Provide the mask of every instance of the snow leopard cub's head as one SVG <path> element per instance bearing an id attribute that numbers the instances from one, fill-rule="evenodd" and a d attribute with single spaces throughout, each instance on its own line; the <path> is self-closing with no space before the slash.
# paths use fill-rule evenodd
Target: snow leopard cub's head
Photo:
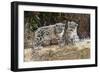
<path id="1" fill-rule="evenodd" d="M 75 31 L 76 29 L 77 31 L 78 24 L 76 22 L 72 21 L 68 21 L 68 26 L 67 30 L 71 32 Z"/>
<path id="2" fill-rule="evenodd" d="M 65 24 L 61 23 L 56 23 L 55 26 L 55 31 L 58 35 L 59 34 L 63 32 L 65 28 Z"/>

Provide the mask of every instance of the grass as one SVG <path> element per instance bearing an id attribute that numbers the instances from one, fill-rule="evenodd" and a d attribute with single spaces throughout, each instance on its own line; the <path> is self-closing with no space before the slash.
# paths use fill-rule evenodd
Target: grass
<path id="1" fill-rule="evenodd" d="M 90 58 L 90 40 L 86 39 L 86 40 L 81 41 L 77 43 L 74 45 L 67 45 L 61 48 L 58 47 L 58 45 L 54 45 L 45 47 L 43 49 L 33 50 L 32 48 L 28 48 L 24 50 L 24 61 L 28 61 L 26 62 L 33 61 L 46 61 L 61 60 L 67 60 L 82 59 L 86 59 Z"/>

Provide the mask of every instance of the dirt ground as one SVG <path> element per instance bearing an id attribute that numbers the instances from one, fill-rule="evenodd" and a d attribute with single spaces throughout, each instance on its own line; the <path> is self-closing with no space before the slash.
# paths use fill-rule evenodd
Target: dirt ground
<path id="1" fill-rule="evenodd" d="M 61 48 L 58 47 L 58 45 L 54 45 L 45 47 L 42 49 L 33 50 L 32 48 L 26 48 L 24 51 L 24 61 L 28 62 L 33 61 L 46 61 L 61 60 L 67 60 L 82 59 L 86 59 L 90 58 L 90 40 L 86 39 L 88 40 L 83 40 L 79 42 L 74 45 L 67 45 Z"/>

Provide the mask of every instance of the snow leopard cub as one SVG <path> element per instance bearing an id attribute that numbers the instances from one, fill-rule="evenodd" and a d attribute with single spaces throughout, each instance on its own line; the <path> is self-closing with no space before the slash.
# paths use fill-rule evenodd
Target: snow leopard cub
<path id="1" fill-rule="evenodd" d="M 74 44 L 78 42 L 79 41 L 79 37 L 77 32 L 78 28 L 78 24 L 76 22 L 72 21 L 68 21 L 68 22 L 67 26 L 68 25 L 65 35 L 64 33 L 65 37 L 65 38 L 67 45 L 70 44 Z"/>

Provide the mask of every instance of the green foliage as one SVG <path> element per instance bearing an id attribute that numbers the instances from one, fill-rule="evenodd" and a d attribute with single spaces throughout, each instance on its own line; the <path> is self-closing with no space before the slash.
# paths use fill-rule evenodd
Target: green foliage
<path id="1" fill-rule="evenodd" d="M 24 20 L 25 26 L 28 22 L 29 25 L 26 26 L 26 28 L 32 31 L 33 31 L 37 29 L 40 23 L 39 24 L 39 20 L 37 14 L 33 14 L 33 12 L 29 12 L 25 11 L 24 14 Z"/>
<path id="2" fill-rule="evenodd" d="M 24 14 L 24 22 L 26 26 L 26 23 L 30 24 L 26 27 L 30 30 L 33 31 L 37 29 L 39 27 L 44 26 L 51 25 L 55 23 L 60 22 L 64 20 L 64 14 L 62 13 L 58 13 L 44 12 L 31 12 L 25 11 Z"/>
<path id="3" fill-rule="evenodd" d="M 34 19 L 34 17 L 30 23 L 30 30 L 33 31 L 37 29 L 38 28 L 38 24 Z"/>

